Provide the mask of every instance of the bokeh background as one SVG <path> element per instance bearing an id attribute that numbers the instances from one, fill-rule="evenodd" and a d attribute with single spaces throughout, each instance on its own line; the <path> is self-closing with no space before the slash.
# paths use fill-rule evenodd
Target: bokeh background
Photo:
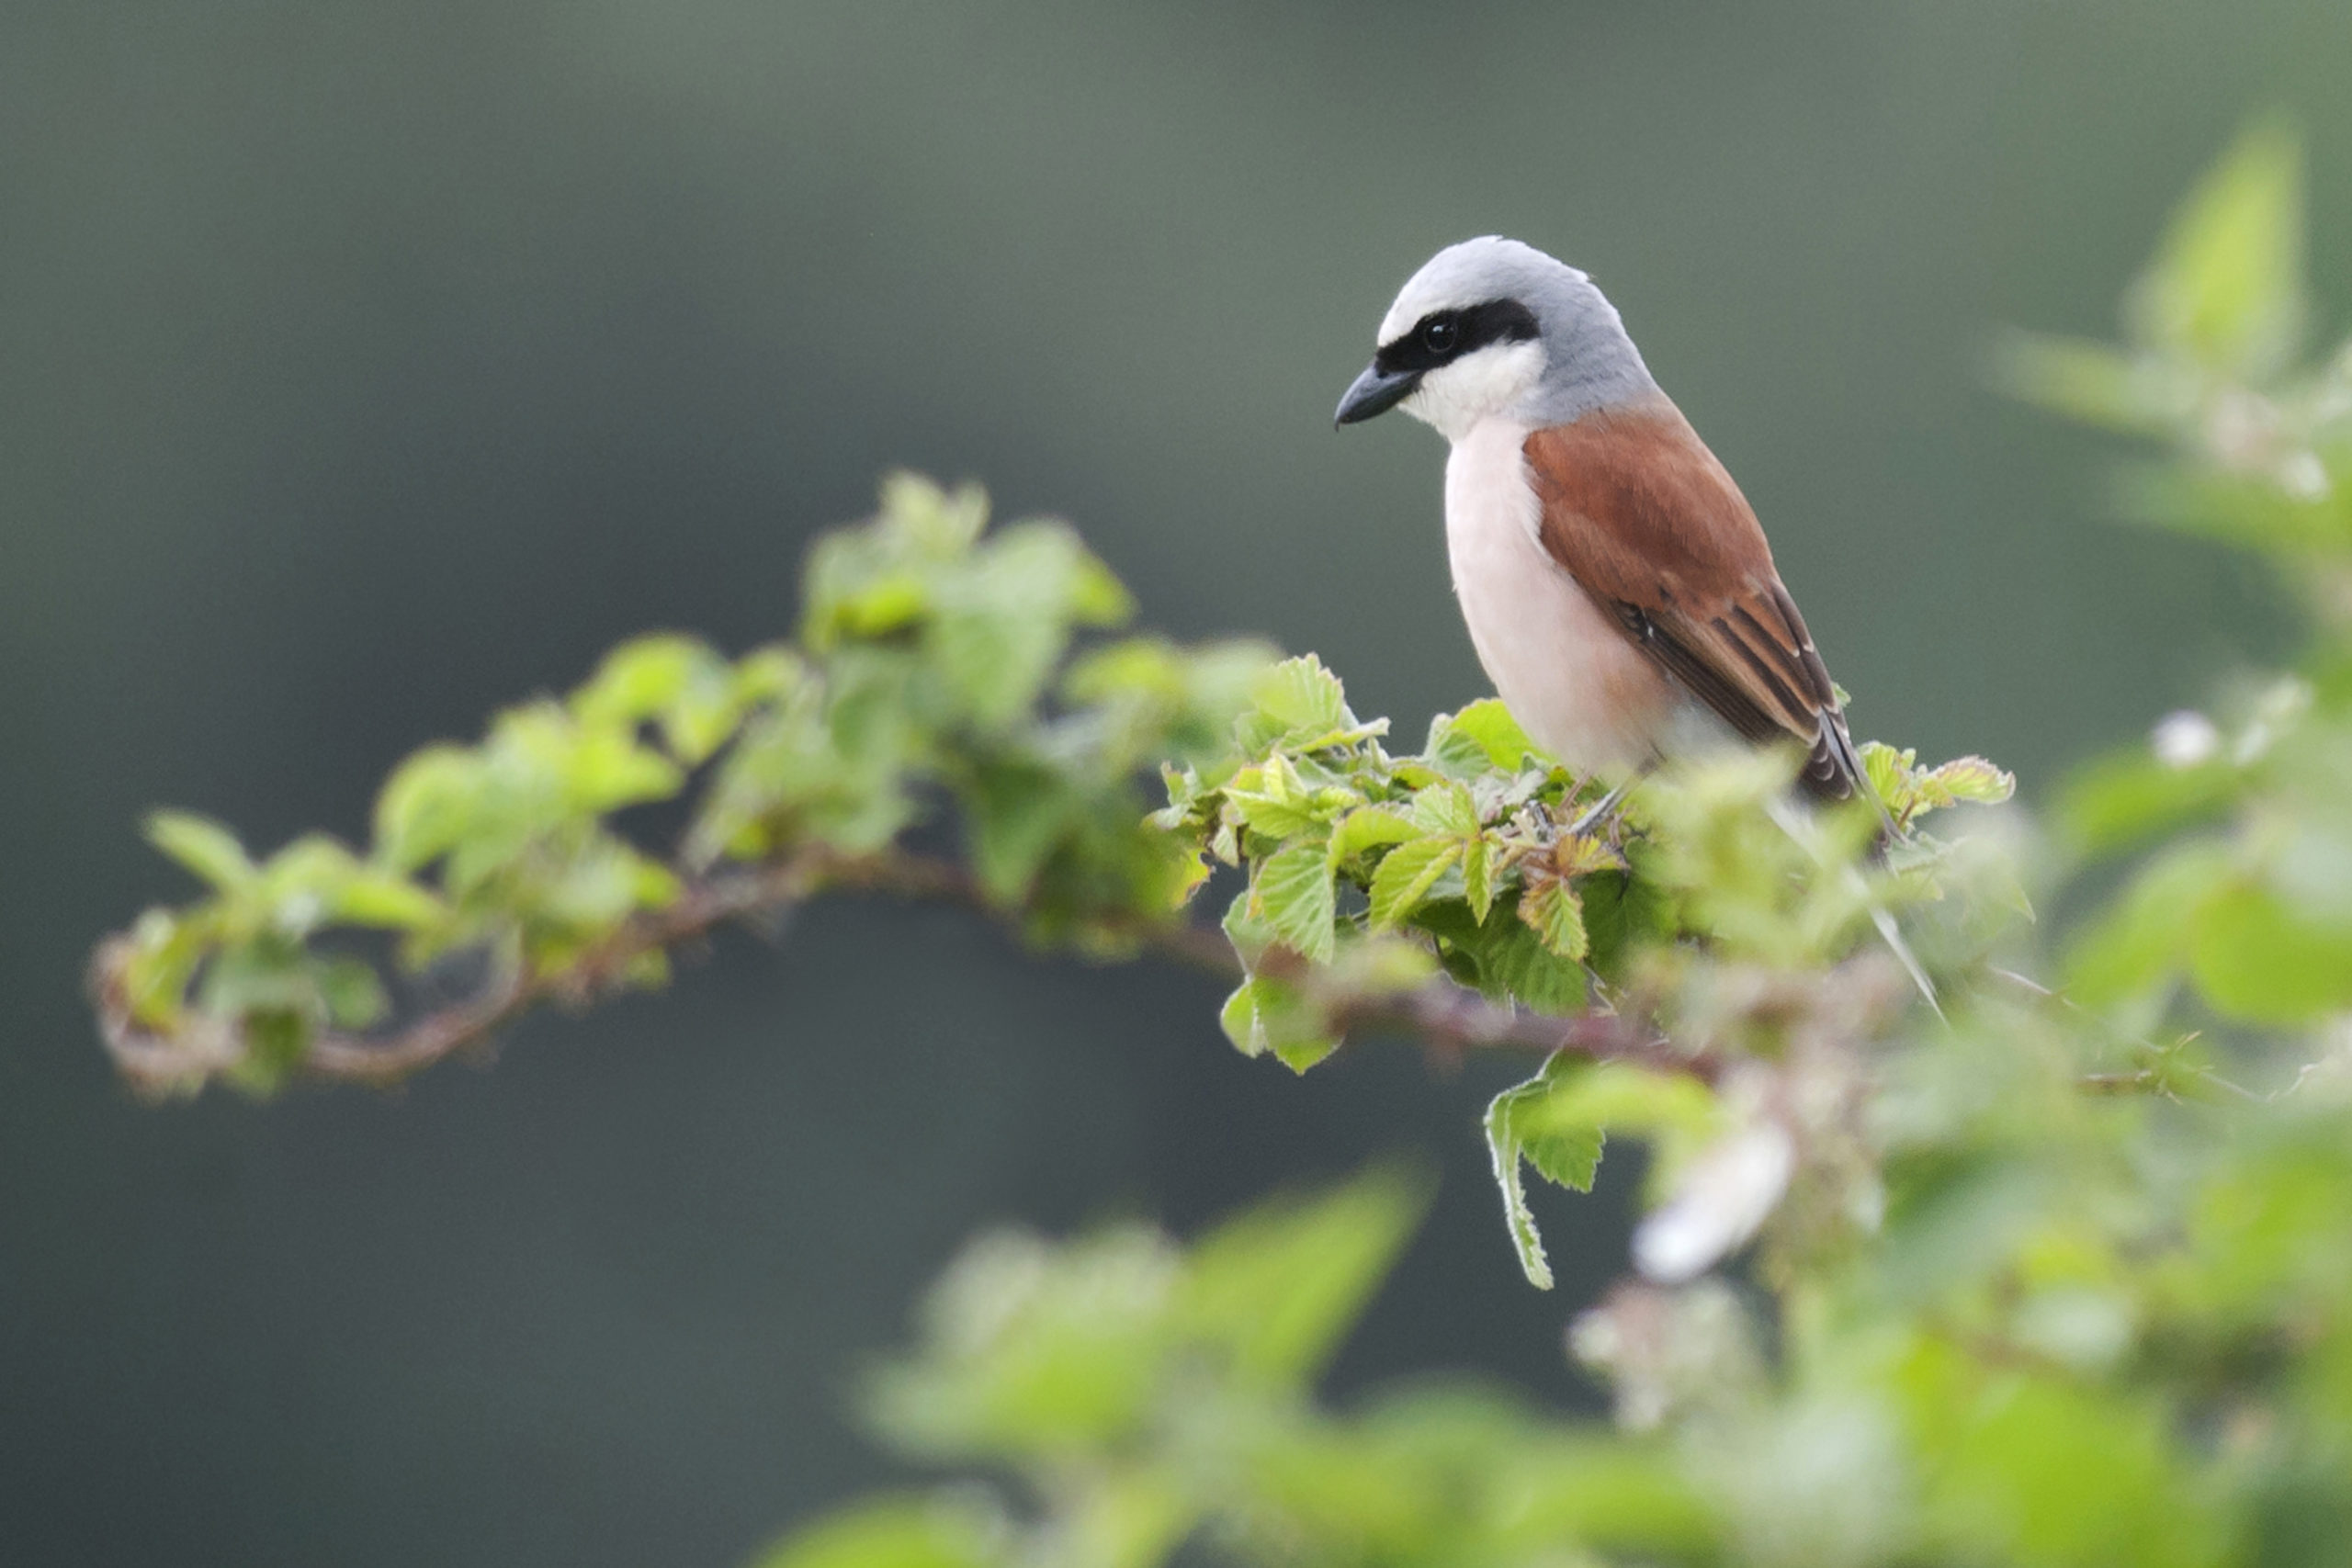
<path id="1" fill-rule="evenodd" d="M 183 883 L 134 833 L 152 804 L 210 809 L 264 845 L 313 824 L 357 834 L 375 780 L 401 754 L 530 691 L 568 686 L 619 636 L 672 625 L 741 648 L 787 627 L 811 531 L 859 514 L 887 466 L 986 479 L 1005 509 L 1069 515 L 1173 632 L 1261 631 L 1321 654 L 1406 735 L 1484 688 L 1443 582 L 1436 438 L 1399 422 L 1334 435 L 1328 419 L 1396 285 L 1442 242 L 1501 230 L 1580 262 L 1614 293 L 1657 371 L 1747 489 L 1865 731 L 2015 765 L 2028 793 L 2280 639 L 2259 588 L 2200 547 L 2102 525 L 2098 449 L 1990 396 L 1984 362 L 2000 324 L 2100 333 L 2174 197 L 2251 110 L 2282 109 L 2310 135 L 2322 303 L 2341 321 L 2352 213 L 2352 12 L 2338 0 L 1867 0 L 1170 6 L 745 0 L 78 1 L 0 7 L 0 1560 L 20 1563 L 734 1564 L 790 1519 L 885 1472 L 843 1415 L 858 1365 L 900 1337 L 910 1296 L 976 1225 L 1151 1213 L 1187 1228 L 1266 1188 L 1403 1151 L 1442 1173 L 1438 1217 L 1342 1361 L 1337 1392 L 1415 1371 L 1480 1371 L 1575 1403 L 1560 1325 L 1623 1254 L 1613 1203 L 1547 1202 L 1564 1290 L 1540 1297 L 1517 1277 L 1474 1131 L 1499 1066 L 1447 1076 L 1379 1045 L 1299 1082 L 1221 1043 L 1204 981 L 1036 961 L 958 915 L 830 904 L 770 945 L 731 939 L 668 995 L 516 1030 L 492 1071 L 445 1066 L 403 1091 L 141 1107 L 110 1081 L 77 990 L 89 942 Z"/>

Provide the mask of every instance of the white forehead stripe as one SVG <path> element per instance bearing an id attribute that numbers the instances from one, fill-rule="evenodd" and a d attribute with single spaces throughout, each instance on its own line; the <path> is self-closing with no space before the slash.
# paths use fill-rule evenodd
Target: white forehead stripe
<path id="1" fill-rule="evenodd" d="M 1566 279 L 1586 283 L 1585 275 L 1519 242 L 1498 236 L 1487 236 L 1454 244 L 1438 253 L 1407 282 L 1380 325 L 1375 342 L 1384 345 L 1398 339 L 1427 315 L 1437 311 L 1465 309 L 1500 299 L 1517 299 L 1530 302 L 1559 288 Z"/>

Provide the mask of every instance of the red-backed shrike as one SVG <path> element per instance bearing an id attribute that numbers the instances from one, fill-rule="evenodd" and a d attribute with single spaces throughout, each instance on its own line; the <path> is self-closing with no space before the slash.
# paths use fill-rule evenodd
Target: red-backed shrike
<path id="1" fill-rule="evenodd" d="M 1570 768 L 1618 780 L 1729 730 L 1752 744 L 1791 739 L 1810 750 L 1799 784 L 1814 796 L 1844 800 L 1867 784 L 1833 685 L 1742 491 L 1651 376 L 1613 307 L 1585 274 L 1519 242 L 1489 236 L 1443 249 L 1408 282 L 1378 330 L 1376 355 L 1338 405 L 1342 426 L 1400 406 L 1449 439 L 1444 502 L 1452 578 L 1482 667 L 1528 735 Z"/>

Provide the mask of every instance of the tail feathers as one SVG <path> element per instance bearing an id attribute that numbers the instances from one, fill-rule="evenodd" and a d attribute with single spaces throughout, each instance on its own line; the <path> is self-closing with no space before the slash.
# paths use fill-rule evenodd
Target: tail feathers
<path id="1" fill-rule="evenodd" d="M 1895 820 L 1871 784 L 1841 710 L 1827 707 L 1821 712 L 1817 737 L 1798 782 L 1812 796 L 1832 803 L 1851 799 L 1858 794 L 1868 800 L 1878 816 L 1881 826 L 1877 848 L 1879 854 L 1907 840 L 1908 835 Z"/>

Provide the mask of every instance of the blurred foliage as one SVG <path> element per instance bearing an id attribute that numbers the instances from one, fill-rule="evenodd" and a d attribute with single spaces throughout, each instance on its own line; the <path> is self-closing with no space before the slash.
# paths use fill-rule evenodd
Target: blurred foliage
<path id="1" fill-rule="evenodd" d="M 1489 1391 L 1424 1389 L 1335 1413 L 1311 1400 L 1311 1360 L 1272 1383 L 1238 1372 L 1232 1340 L 1310 1299 L 1337 1333 L 1365 1288 L 1306 1290 L 1270 1267 L 1205 1315 L 1193 1307 L 1235 1235 L 1279 1235 L 1295 1269 L 1384 1257 L 1408 1207 L 1389 1176 L 1237 1220 L 1188 1254 L 1148 1232 L 977 1244 L 933 1297 L 917 1349 L 873 1386 L 875 1429 L 907 1453 L 994 1478 L 857 1507 L 778 1547 L 770 1568 L 1203 1562 L 1512 1567 L 1612 1562 L 1781 1564 L 2293 1564 L 2339 1562 L 2352 1525 L 2352 349 L 2305 366 L 2300 155 L 2290 136 L 2258 126 L 2197 186 L 2129 302 L 2120 346 L 2020 338 L 2004 361 L 2014 389 L 2044 405 L 2162 446 L 2121 486 L 2130 515 L 2254 551 L 2310 609 L 2300 668 L 2224 682 L 2211 712 L 2165 716 L 2146 745 L 2093 764 L 2060 794 L 2047 841 L 2011 820 L 1949 844 L 1902 841 L 1873 862 L 1866 822 L 1758 826 L 1785 778 L 1770 758 L 1668 773 L 1602 829 L 1568 831 L 1579 794 L 1528 761 L 1524 739 L 1490 704 L 1440 721 L 1418 757 L 1389 760 L 1314 665 L 1295 664 L 1233 771 L 1172 773 L 1168 820 L 1250 873 L 1226 920 L 1251 970 L 1227 1017 L 1238 1043 L 1305 1065 L 1330 1048 L 1326 975 L 1435 964 L 1470 987 L 1563 1007 L 1592 999 L 1655 1021 L 1663 1049 L 1600 1062 L 1566 1051 L 1490 1108 L 1487 1125 L 1522 1255 L 1542 1274 L 1521 1172 L 1584 1188 L 1611 1131 L 1650 1143 L 1649 1185 L 1626 1279 L 1571 1325 L 1570 1351 L 1613 1395 L 1608 1422 L 1543 1416 Z M 1936 770 L 1877 747 L 1871 776 L 1894 818 L 2007 791 L 1973 759 Z M 2059 987 L 2041 986 L 2019 886 L 2111 887 L 2057 944 Z M 1942 987 L 1944 1018 L 1915 1005 L 1870 942 L 1871 909 L 1900 909 Z M 1078 1381 L 1037 1346 L 1069 1337 L 1125 1357 Z M 1018 1441 L 973 1415 L 973 1385 L 1025 1416 Z"/>
<path id="2" fill-rule="evenodd" d="M 2155 446 L 2120 486 L 2130 514 L 2255 553 L 2307 607 L 2312 635 L 2294 671 L 2243 676 L 2065 789 L 2046 841 L 2013 814 L 1981 815 L 1948 840 L 1919 828 L 1932 811 L 2008 796 L 1997 768 L 1866 748 L 1876 810 L 1791 811 L 1793 757 L 1758 751 L 1663 768 L 1609 812 L 1489 701 L 1437 718 L 1419 752 L 1395 755 L 1321 663 L 1243 646 L 1078 639 L 1124 622 L 1127 596 L 1065 527 L 1029 522 L 989 532 L 978 495 L 894 479 L 876 520 L 819 547 L 798 638 L 733 660 L 681 637 L 629 644 L 577 692 L 503 714 L 478 746 L 428 748 L 385 785 L 368 851 L 307 838 L 258 863 L 219 824 L 160 814 L 151 835 L 211 890 L 102 947 L 95 990 L 117 1060 L 151 1088 L 397 1075 L 475 1040 L 531 1002 L 660 980 L 672 947 L 714 924 L 843 888 L 960 897 L 1089 955 L 1202 951 L 1185 910 L 1221 885 L 1236 986 L 1222 1018 L 1235 1045 L 1307 1071 L 1359 1027 L 1403 1027 L 1438 1048 L 1547 1047 L 1485 1118 L 1510 1233 L 1531 1280 L 1550 1282 L 1524 1175 L 1587 1190 L 1611 1134 L 1650 1149 L 1627 1276 L 1570 1325 L 1569 1350 L 1611 1393 L 1610 1419 L 1567 1420 L 1487 1390 L 1425 1388 L 1331 1411 L 1315 1382 L 1413 1226 L 1419 1192 L 1394 1171 L 1259 1207 L 1187 1247 L 1136 1224 L 1059 1244 L 1018 1235 L 977 1241 L 931 1295 L 913 1349 L 867 1380 L 873 1428 L 909 1459 L 967 1477 L 851 1506 L 776 1546 L 770 1568 L 1140 1568 L 1182 1562 L 1518 1568 L 1597 1563 L 2169 1565 L 2334 1562 L 2352 1536 L 2352 348 L 2307 367 L 2301 153 L 2283 130 L 2257 126 L 2192 193 L 2128 303 L 2121 345 L 2019 338 L 2003 362 L 2019 394 Z M 394 1023 L 394 988 L 470 966 L 488 979 Z M 2030 895 L 2098 904 L 2043 960 Z M 683 820 L 673 855 L 639 847 L 646 807 Z M 1908 939 L 1943 1003 L 1926 1006 L 1895 960 Z"/>

